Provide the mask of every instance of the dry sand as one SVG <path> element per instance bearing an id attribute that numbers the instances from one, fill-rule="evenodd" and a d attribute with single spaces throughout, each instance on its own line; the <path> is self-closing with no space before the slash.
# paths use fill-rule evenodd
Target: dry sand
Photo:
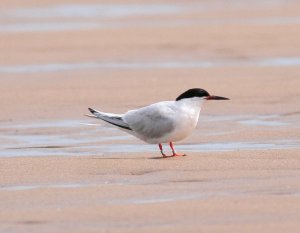
<path id="1" fill-rule="evenodd" d="M 252 1 L 229 1 L 225 4 L 218 1 L 149 1 L 147 7 L 139 1 L 114 2 L 119 10 L 112 16 L 93 11 L 93 6 L 112 5 L 106 1 L 89 1 L 88 14 L 94 13 L 93 17 L 82 16 L 73 9 L 66 16 L 52 6 L 79 4 L 86 10 L 86 1 L 37 1 L 2 1 L 0 25 L 0 105 L 1 109 L 0 124 L 0 232 L 229 232 L 298 232 L 300 228 L 300 167 L 299 152 L 300 119 L 299 114 L 300 92 L 300 38 L 299 22 L 300 4 L 296 1 Z M 232 101 L 207 103 L 204 107 L 198 128 L 191 137 L 180 143 L 179 150 L 188 151 L 189 156 L 161 160 L 156 145 L 146 146 L 137 140 L 107 126 L 85 126 L 78 123 L 99 123 L 83 117 L 89 106 L 109 112 L 121 112 L 162 100 L 174 99 L 183 91 L 192 87 L 202 87 L 214 94 L 229 97 Z M 138 5 L 145 11 L 142 15 L 129 8 Z M 33 6 L 39 6 L 38 11 L 47 10 L 41 15 L 34 15 Z M 158 9 L 165 9 L 160 13 L 154 13 Z"/>

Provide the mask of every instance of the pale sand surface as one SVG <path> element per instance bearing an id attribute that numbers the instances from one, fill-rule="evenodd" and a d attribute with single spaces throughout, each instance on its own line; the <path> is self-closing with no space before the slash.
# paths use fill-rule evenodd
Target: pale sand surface
<path id="1" fill-rule="evenodd" d="M 298 232 L 300 228 L 300 162 L 299 157 L 300 113 L 300 30 L 299 1 L 254 1 L 249 6 L 248 1 L 231 1 L 222 5 L 217 1 L 65 1 L 1 1 L 0 34 L 0 105 L 1 109 L 0 124 L 0 232 L 210 232 Z M 121 112 L 162 100 L 174 99 L 183 91 L 192 87 L 202 87 L 214 94 L 228 97 L 232 100 L 208 103 L 204 106 L 198 127 L 193 135 L 178 145 L 178 150 L 187 152 L 189 156 L 161 160 L 156 145 L 147 145 L 105 125 L 89 126 L 85 124 L 98 122 L 84 117 L 88 106 L 109 112 Z M 112 3 L 122 8 L 112 15 L 92 11 L 93 17 L 83 16 L 71 10 L 66 16 L 55 8 L 64 4 L 68 9 L 75 4 L 110 7 Z M 129 7 L 135 5 L 148 10 L 141 15 Z M 45 10 L 43 16 L 34 16 L 32 9 Z M 157 7 L 164 10 L 158 14 L 152 13 Z"/>
<path id="2" fill-rule="evenodd" d="M 206 232 L 230 231 L 245 232 L 261 231 L 268 232 L 296 232 L 299 220 L 299 169 L 300 165 L 296 150 L 291 150 L 286 151 L 211 153 L 203 155 L 193 154 L 186 158 L 166 159 L 148 159 L 156 155 L 152 153 L 142 154 L 125 154 L 121 156 L 113 155 L 109 158 L 91 157 L 63 157 L 1 159 L 1 170 L 4 174 L 1 178 L 1 184 L 8 184 L 6 189 L 0 191 L 2 232 L 23 230 L 34 232 L 102 232 L 109 228 L 112 232 L 152 232 L 177 232 L 181 231 L 196 232 L 202 230 Z"/>

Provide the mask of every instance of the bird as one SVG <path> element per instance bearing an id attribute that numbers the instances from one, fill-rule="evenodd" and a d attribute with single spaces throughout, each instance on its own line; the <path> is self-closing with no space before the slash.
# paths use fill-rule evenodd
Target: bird
<path id="1" fill-rule="evenodd" d="M 147 106 L 132 110 L 130 110 L 123 114 L 118 114 L 103 112 L 88 107 L 88 109 L 92 115 L 86 115 L 86 116 L 100 119 L 124 131 L 149 144 L 158 144 L 162 157 L 165 158 L 179 156 L 184 156 L 187 154 L 178 154 L 175 149 L 173 143 L 181 140 L 190 135 L 195 128 L 197 124 L 202 106 L 205 101 L 212 100 L 229 100 L 229 98 L 219 96 L 211 95 L 205 90 L 200 88 L 192 88 L 182 93 L 173 101 L 164 101 L 155 103 Z M 164 152 L 162 144 L 168 143 L 172 151 L 172 155 L 168 155 Z"/>

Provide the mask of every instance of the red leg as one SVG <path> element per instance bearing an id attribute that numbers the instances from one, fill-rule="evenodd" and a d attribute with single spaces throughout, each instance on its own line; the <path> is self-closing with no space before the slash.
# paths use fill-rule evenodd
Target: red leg
<path id="1" fill-rule="evenodd" d="M 162 144 L 159 144 L 160 151 L 163 157 L 166 158 L 167 156 L 168 155 L 164 154 Z"/>
<path id="2" fill-rule="evenodd" d="M 175 150 L 172 142 L 169 142 L 169 144 L 172 150 L 173 155 L 171 156 L 186 156 L 186 154 L 177 154 Z"/>

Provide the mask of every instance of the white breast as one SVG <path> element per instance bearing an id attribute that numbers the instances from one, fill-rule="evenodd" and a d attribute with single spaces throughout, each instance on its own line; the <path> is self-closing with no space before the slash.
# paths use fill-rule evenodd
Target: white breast
<path id="1" fill-rule="evenodd" d="M 196 99 L 192 98 L 190 99 L 186 99 L 179 101 L 175 102 L 178 104 L 178 109 L 179 107 L 178 113 L 176 116 L 176 126 L 174 131 L 168 136 L 168 140 L 165 142 L 173 141 L 171 142 L 179 141 L 185 138 L 190 135 L 197 125 L 198 120 L 200 114 L 202 101 L 199 101 L 198 97 L 197 99 Z"/>

